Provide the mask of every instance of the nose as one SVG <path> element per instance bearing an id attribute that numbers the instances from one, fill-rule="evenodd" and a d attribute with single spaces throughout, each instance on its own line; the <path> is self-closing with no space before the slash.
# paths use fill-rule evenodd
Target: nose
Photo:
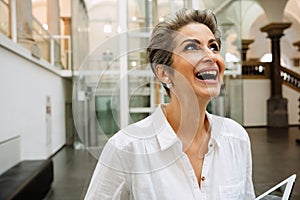
<path id="1" fill-rule="evenodd" d="M 202 59 L 203 62 L 208 63 L 216 63 L 217 59 L 217 55 L 215 53 L 210 50 L 208 51 L 206 51 L 206 53 Z"/>

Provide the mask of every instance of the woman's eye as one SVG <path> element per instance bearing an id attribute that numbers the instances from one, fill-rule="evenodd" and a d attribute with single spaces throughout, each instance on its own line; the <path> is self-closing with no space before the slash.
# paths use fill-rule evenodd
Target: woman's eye
<path id="1" fill-rule="evenodd" d="M 199 50 L 199 48 L 197 44 L 194 44 L 190 43 L 192 44 L 187 44 L 184 49 L 185 50 Z"/>
<path id="2" fill-rule="evenodd" d="M 213 51 L 219 51 L 220 49 L 219 50 L 219 45 L 217 44 L 211 44 L 210 46 L 210 50 Z"/>

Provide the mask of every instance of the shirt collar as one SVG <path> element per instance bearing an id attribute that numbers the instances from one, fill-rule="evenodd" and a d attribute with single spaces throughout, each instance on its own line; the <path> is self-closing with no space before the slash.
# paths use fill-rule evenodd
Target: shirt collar
<path id="1" fill-rule="evenodd" d="M 155 129 L 156 135 L 156 137 L 159 143 L 161 150 L 165 150 L 171 146 L 176 142 L 181 142 L 167 120 L 165 116 L 163 110 L 163 105 L 162 104 L 158 106 L 158 107 L 151 116 L 152 116 L 153 124 Z M 206 111 L 206 115 L 209 121 L 209 122 L 211 129 L 211 134 L 210 143 L 214 145 L 216 143 L 219 147 L 220 145 L 220 133 L 224 122 L 224 118 L 216 116 L 211 114 Z"/>
<path id="2" fill-rule="evenodd" d="M 165 116 L 162 107 L 165 105 L 159 105 L 158 107 L 151 116 L 152 116 L 152 119 L 153 123 L 156 133 L 156 137 L 159 143 L 161 150 L 164 150 L 168 148 L 174 144 L 175 143 L 180 141 L 177 136 L 173 129 L 168 122 Z"/>

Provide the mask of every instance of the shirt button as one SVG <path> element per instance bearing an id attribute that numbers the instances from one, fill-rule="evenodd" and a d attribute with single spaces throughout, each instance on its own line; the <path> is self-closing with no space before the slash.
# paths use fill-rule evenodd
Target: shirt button
<path id="1" fill-rule="evenodd" d="M 213 144 L 208 145 L 211 147 L 213 147 Z"/>
<path id="2" fill-rule="evenodd" d="M 203 175 L 201 178 L 201 181 L 205 181 L 205 177 Z"/>

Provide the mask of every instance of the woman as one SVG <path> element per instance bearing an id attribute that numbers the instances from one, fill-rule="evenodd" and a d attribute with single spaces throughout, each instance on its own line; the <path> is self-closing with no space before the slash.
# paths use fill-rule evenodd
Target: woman
<path id="1" fill-rule="evenodd" d="M 213 13 L 207 10 L 192 10 L 182 9 L 165 21 L 160 23 L 154 28 L 147 51 L 149 62 L 156 76 L 162 83 L 170 97 L 170 103 L 166 105 L 160 105 L 149 117 L 126 128 L 121 130 L 110 139 L 103 150 L 93 176 L 85 199 L 127 199 L 150 200 L 154 199 L 163 200 L 181 200 L 204 199 L 210 200 L 229 199 L 245 200 L 255 198 L 252 180 L 252 169 L 250 143 L 247 133 L 240 125 L 229 119 L 216 116 L 206 112 L 206 107 L 212 98 L 218 96 L 223 79 L 225 64 L 224 60 L 220 54 L 220 33 L 217 26 L 217 21 Z"/>

